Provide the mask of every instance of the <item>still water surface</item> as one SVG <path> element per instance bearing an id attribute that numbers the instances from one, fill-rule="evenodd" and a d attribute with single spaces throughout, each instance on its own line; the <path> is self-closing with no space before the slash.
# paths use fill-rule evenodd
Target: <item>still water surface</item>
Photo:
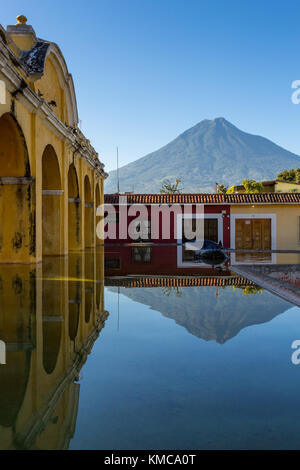
<path id="1" fill-rule="evenodd" d="M 300 337 L 300 309 L 291 303 L 235 274 L 228 265 L 219 269 L 201 266 L 184 272 L 173 266 L 164 248 L 165 257 L 164 272 L 160 275 L 155 265 L 151 276 L 151 266 L 156 255 L 163 267 L 164 252 L 153 253 L 149 260 L 135 258 L 126 251 L 117 268 L 115 262 L 107 263 L 104 288 L 103 251 L 75 254 L 66 259 L 49 259 L 38 267 L 14 266 L 0 267 L 0 338 L 6 345 L 6 364 L 0 365 L 0 448 L 55 449 L 299 449 L 300 367 L 292 363 L 292 342 Z M 263 267 L 262 274 L 290 284 L 294 292 L 299 284 L 297 265 L 283 263 L 278 268 Z"/>
<path id="2" fill-rule="evenodd" d="M 173 293 L 166 297 L 160 288 L 150 289 L 120 289 L 120 303 L 118 319 L 118 292 L 106 289 L 106 305 L 110 313 L 102 339 L 96 343 L 92 355 L 83 370 L 76 432 L 70 448 L 133 449 L 183 449 L 299 448 L 300 423 L 297 417 L 300 406 L 299 386 L 300 368 L 291 363 L 291 342 L 300 336 L 300 310 L 266 292 L 249 297 L 231 288 L 222 289 L 217 299 L 214 287 L 184 288 L 180 299 Z"/>

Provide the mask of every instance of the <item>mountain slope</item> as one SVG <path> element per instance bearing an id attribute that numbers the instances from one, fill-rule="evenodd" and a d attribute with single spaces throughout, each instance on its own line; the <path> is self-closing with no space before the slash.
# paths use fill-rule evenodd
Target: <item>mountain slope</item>
<path id="1" fill-rule="evenodd" d="M 176 177 L 180 177 L 182 181 L 183 192 L 212 192 L 215 181 L 230 185 L 240 183 L 242 179 L 247 178 L 258 180 L 274 179 L 281 170 L 300 166 L 300 157 L 286 150 L 263 137 L 245 133 L 223 118 L 218 118 L 213 120 L 205 120 L 186 131 L 174 140 L 162 148 L 123 167 L 119 171 L 121 192 L 130 191 L 134 188 L 134 193 L 152 193 L 159 192 L 163 179 L 175 180 Z M 116 171 L 111 171 L 105 185 L 105 193 L 111 193 L 116 191 Z"/>
<path id="2" fill-rule="evenodd" d="M 134 301 L 148 306 L 153 310 L 161 312 L 164 316 L 174 320 L 179 325 L 185 328 L 191 334 L 206 341 L 213 340 L 222 344 L 234 337 L 245 328 L 251 326 L 268 322 L 290 308 L 290 304 L 265 290 L 260 294 L 244 295 L 242 289 L 233 290 L 231 286 L 220 290 L 217 298 L 215 287 L 185 287 L 180 289 L 180 298 L 175 290 L 166 296 L 161 288 L 121 288 L 120 293 Z M 118 292 L 117 288 L 109 288 L 110 291 Z"/>

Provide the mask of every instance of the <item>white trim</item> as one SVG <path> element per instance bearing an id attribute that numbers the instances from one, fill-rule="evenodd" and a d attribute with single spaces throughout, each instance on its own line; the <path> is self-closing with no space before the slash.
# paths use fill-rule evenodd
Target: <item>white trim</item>
<path id="1" fill-rule="evenodd" d="M 34 179 L 30 177 L 0 177 L 0 185 L 25 185 L 32 184 L 34 181 Z"/>
<path id="2" fill-rule="evenodd" d="M 223 243 L 223 215 L 220 213 L 209 213 L 195 214 L 189 213 L 191 214 L 177 214 L 177 243 L 181 243 L 177 245 L 177 267 L 185 267 L 189 268 L 191 267 L 195 268 L 200 267 L 212 268 L 204 263 L 182 262 L 182 238 L 178 238 L 182 233 L 182 218 L 195 218 L 214 219 L 218 219 L 218 239 Z"/>
<path id="3" fill-rule="evenodd" d="M 235 237 L 236 219 L 271 219 L 271 249 L 272 251 L 276 250 L 277 243 L 276 234 L 276 214 L 261 214 L 263 213 L 255 214 L 250 213 L 246 214 L 231 214 L 230 219 L 230 248 L 235 249 Z M 255 262 L 251 261 L 245 262 L 236 262 L 236 257 L 234 251 L 231 255 L 231 264 L 243 264 L 247 265 L 260 264 L 276 264 L 276 260 L 277 256 L 275 252 L 271 254 L 271 259 L 268 261 Z"/>
<path id="4" fill-rule="evenodd" d="M 42 195 L 45 196 L 53 195 L 53 196 L 57 195 L 61 195 L 64 194 L 64 190 L 44 190 L 46 189 L 42 190 Z"/>

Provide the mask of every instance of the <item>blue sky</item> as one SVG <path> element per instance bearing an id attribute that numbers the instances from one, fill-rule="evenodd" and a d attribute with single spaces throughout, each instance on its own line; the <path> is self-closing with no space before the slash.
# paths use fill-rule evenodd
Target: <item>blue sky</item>
<path id="1" fill-rule="evenodd" d="M 25 14 L 39 37 L 56 42 L 61 48 L 74 79 L 82 128 L 99 153 L 108 170 L 115 168 L 117 145 L 119 149 L 121 166 L 163 146 L 188 128 L 207 118 L 224 117 L 243 130 L 265 136 L 291 151 L 300 154 L 300 106 L 291 103 L 291 83 L 300 78 L 300 30 L 299 26 L 300 2 L 296 0 L 279 1 L 263 0 L 216 0 L 212 2 L 201 0 L 70 0 L 14 1 L 1 6 L 1 25 L 14 24 L 17 14 Z"/>

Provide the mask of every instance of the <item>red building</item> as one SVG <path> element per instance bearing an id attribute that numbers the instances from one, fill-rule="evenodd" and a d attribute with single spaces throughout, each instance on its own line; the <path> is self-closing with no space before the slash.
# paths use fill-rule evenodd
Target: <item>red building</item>
<path id="1" fill-rule="evenodd" d="M 224 201 L 224 195 L 214 194 L 127 194 L 123 195 L 109 194 L 104 197 L 106 209 L 110 206 L 114 207 L 116 214 L 108 214 L 108 219 L 111 223 L 115 223 L 115 233 L 113 229 L 111 235 L 105 239 L 105 243 L 131 243 L 135 241 L 130 235 L 130 230 L 141 208 L 144 226 L 143 234 L 138 239 L 154 243 L 180 244 L 187 241 L 183 233 L 183 224 L 185 219 L 190 219 L 192 227 L 197 219 L 204 219 L 204 238 L 217 242 L 221 241 L 226 248 L 230 246 L 230 205 Z"/>
<path id="2" fill-rule="evenodd" d="M 190 251 L 186 242 L 194 239 L 203 240 L 221 241 L 224 247 L 232 249 L 231 264 L 252 262 L 247 252 L 255 252 L 262 263 L 266 262 L 276 264 L 276 250 L 298 250 L 300 241 L 299 220 L 300 193 L 206 194 L 117 194 L 105 195 L 105 210 L 108 214 L 105 220 L 105 245 L 111 252 L 113 246 L 124 245 L 153 247 L 160 245 L 164 247 L 162 254 L 172 252 L 169 261 L 161 261 L 162 270 L 165 264 L 171 267 L 173 262 L 177 269 L 197 269 L 202 268 L 194 257 L 194 251 Z M 132 256 L 138 263 L 138 256 L 144 256 L 145 265 L 152 249 L 144 250 L 142 255 L 138 249 L 131 250 Z M 154 255 L 158 257 L 153 264 L 159 269 L 159 255 Z M 195 230 L 201 225 L 201 234 Z M 190 231 L 186 231 L 186 225 L 190 225 Z M 127 254 L 120 257 L 126 259 Z M 131 265 L 127 259 L 126 264 Z"/>

